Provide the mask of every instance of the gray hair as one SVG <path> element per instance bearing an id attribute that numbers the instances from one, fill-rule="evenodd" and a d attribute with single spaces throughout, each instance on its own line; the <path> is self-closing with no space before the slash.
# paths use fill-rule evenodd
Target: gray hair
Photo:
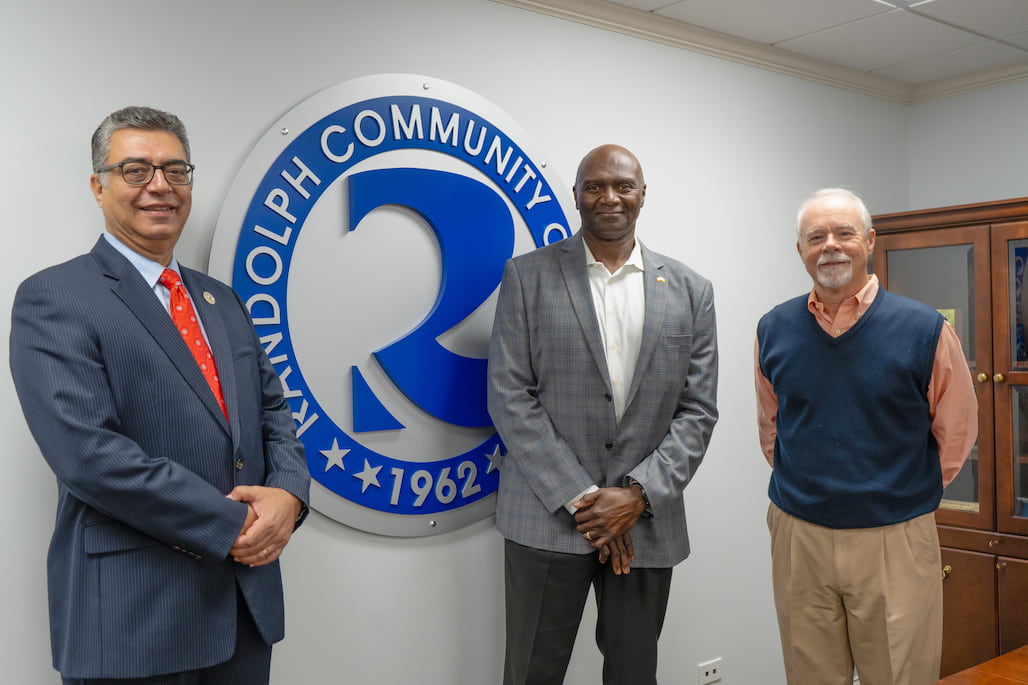
<path id="1" fill-rule="evenodd" d="M 152 131 L 166 131 L 176 136 L 182 143 L 186 156 L 186 161 L 190 161 L 190 149 L 186 128 L 180 119 L 173 114 L 147 107 L 137 106 L 129 106 L 111 113 L 102 121 L 92 136 L 92 163 L 94 172 L 98 174 L 107 159 L 110 149 L 111 139 L 115 131 L 128 128 Z"/>
<path id="2" fill-rule="evenodd" d="M 804 213 L 813 203 L 829 197 L 840 197 L 855 202 L 858 207 L 865 234 L 869 235 L 872 228 L 872 219 L 866 204 L 860 196 L 846 188 L 838 187 L 818 189 L 804 201 L 797 214 L 797 236 L 800 232 Z"/>

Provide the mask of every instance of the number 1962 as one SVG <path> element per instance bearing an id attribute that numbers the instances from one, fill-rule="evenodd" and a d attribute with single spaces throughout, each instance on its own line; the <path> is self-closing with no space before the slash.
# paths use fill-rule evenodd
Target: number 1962
<path id="1" fill-rule="evenodd" d="M 418 507 L 423 506 L 428 497 L 434 494 L 435 499 L 442 504 L 450 504 L 457 496 L 459 490 L 461 498 L 468 498 L 481 491 L 481 486 L 476 483 L 477 475 L 477 467 L 472 461 L 463 461 L 456 469 L 457 480 L 451 477 L 451 467 L 444 467 L 435 475 L 423 469 L 412 472 L 408 481 L 406 470 L 399 468 L 392 468 L 393 484 L 390 500 L 391 505 L 398 506 L 405 481 L 416 497 L 413 506 Z"/>

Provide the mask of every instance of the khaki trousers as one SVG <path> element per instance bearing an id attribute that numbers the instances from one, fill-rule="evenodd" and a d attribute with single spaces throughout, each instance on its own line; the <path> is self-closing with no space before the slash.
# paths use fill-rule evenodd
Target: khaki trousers
<path id="1" fill-rule="evenodd" d="M 855 665 L 862 685 L 929 685 L 939 679 L 942 633 L 942 585 L 940 552 L 935 520 L 931 513 L 898 524 L 864 529 L 829 529 L 800 520 L 771 504 L 767 517 L 771 538 L 773 587 L 788 685 L 852 685 Z"/>

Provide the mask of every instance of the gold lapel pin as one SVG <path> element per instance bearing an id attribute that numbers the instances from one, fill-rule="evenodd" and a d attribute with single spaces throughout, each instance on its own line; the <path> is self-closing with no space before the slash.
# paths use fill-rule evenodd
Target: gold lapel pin
<path id="1" fill-rule="evenodd" d="M 203 294 L 205 301 L 212 305 L 215 304 L 215 297 L 209 291 L 205 291 Z"/>
<path id="2" fill-rule="evenodd" d="M 659 276 L 655 280 L 659 283 L 665 283 L 666 281 L 665 277 Z"/>

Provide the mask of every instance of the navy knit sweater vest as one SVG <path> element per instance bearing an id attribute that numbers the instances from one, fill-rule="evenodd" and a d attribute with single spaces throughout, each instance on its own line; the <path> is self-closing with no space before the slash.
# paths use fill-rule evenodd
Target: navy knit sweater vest
<path id="1" fill-rule="evenodd" d="M 936 510 L 942 495 L 941 469 L 926 396 L 943 317 L 928 306 L 880 289 L 875 301 L 851 329 L 836 339 L 824 331 L 808 310 L 806 295 L 787 301 L 766 314 L 758 323 L 759 365 L 778 397 L 777 434 L 769 496 L 780 509 L 805 521 L 831 528 L 862 528 L 894 524 Z"/>

